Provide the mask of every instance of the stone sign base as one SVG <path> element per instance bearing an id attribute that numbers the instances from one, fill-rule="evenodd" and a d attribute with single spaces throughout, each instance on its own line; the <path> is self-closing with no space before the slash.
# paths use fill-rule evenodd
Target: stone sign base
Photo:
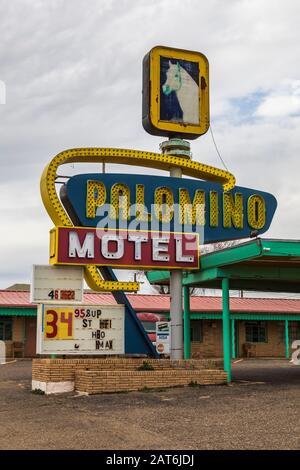
<path id="1" fill-rule="evenodd" d="M 188 385 L 204 385 L 227 384 L 227 375 L 223 370 L 223 361 L 213 359 L 172 361 L 168 359 L 125 358 L 101 359 L 34 359 L 32 365 L 32 390 L 40 390 L 47 394 L 77 391 L 90 394 L 139 390 L 146 388 L 163 388 Z"/>

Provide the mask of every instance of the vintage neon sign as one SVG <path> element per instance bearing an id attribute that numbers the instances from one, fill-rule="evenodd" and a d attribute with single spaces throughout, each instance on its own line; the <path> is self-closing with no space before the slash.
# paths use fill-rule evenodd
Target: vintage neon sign
<path id="1" fill-rule="evenodd" d="M 109 230 L 81 227 L 56 227 L 50 233 L 50 263 L 58 265 L 91 265 L 109 266 L 117 268 L 164 269 L 199 269 L 199 239 L 198 234 L 165 233 L 155 232 Z"/>
<path id="2" fill-rule="evenodd" d="M 192 177 L 216 182 L 222 185 L 224 190 L 229 190 L 233 188 L 235 184 L 235 177 L 229 172 L 203 163 L 192 161 L 173 155 L 166 155 L 150 152 L 128 149 L 102 148 L 77 148 L 65 150 L 61 152 L 54 157 L 44 169 L 41 179 L 41 194 L 43 202 L 48 213 L 53 222 L 57 226 L 73 227 L 74 223 L 71 214 L 65 210 L 57 193 L 55 183 L 59 167 L 64 164 L 77 162 L 91 163 L 110 162 L 122 164 L 149 167 L 168 171 L 171 167 L 176 168 L 180 168 L 183 174 Z M 137 291 L 140 283 L 109 280 L 104 280 L 100 273 L 97 265 L 88 265 L 84 267 L 85 279 L 91 289 L 103 291 Z"/>
<path id="3" fill-rule="evenodd" d="M 158 221 L 158 230 L 175 232 L 176 226 L 182 224 L 181 231 L 186 232 L 186 222 L 195 232 L 200 227 L 203 235 L 202 242 L 248 237 L 253 229 L 260 235 L 268 229 L 276 208 L 276 201 L 274 197 L 265 193 L 244 188 L 235 188 L 235 177 L 227 171 L 191 160 L 186 153 L 174 154 L 171 148 L 162 148 L 162 154 L 128 149 L 100 148 L 81 148 L 65 150 L 56 155 L 45 168 L 41 180 L 41 195 L 47 211 L 56 227 L 71 228 L 77 225 L 95 228 L 103 221 L 99 213 L 106 203 L 110 204 L 107 227 L 111 228 L 115 221 L 120 229 L 123 222 L 140 223 L 140 227 L 134 227 L 145 231 L 153 229 L 152 224 Z M 205 133 L 209 127 L 209 89 L 208 62 L 205 56 L 201 53 L 157 46 L 144 58 L 143 117 L 143 125 L 148 132 L 157 135 L 193 139 Z M 160 185 L 159 177 L 151 184 L 150 180 L 142 182 L 132 178 L 116 181 L 109 187 L 110 181 L 100 181 L 96 176 L 92 175 L 89 182 L 85 181 L 84 190 L 76 188 L 77 195 L 72 195 L 72 178 L 69 186 L 64 186 L 60 199 L 56 190 L 57 171 L 61 165 L 75 162 L 96 163 L 103 162 L 142 166 L 167 171 L 180 169 L 182 174 L 205 182 L 193 182 L 193 180 L 182 180 L 180 187 L 176 182 Z M 85 264 L 84 271 L 86 281 L 91 289 L 111 291 L 118 290 L 135 291 L 139 289 L 139 284 L 135 282 L 117 282 L 112 272 L 100 264 Z M 132 205 L 139 205 L 139 209 L 131 214 Z"/>
<path id="4" fill-rule="evenodd" d="M 79 224 L 85 227 L 100 227 L 148 230 L 155 230 L 179 232 L 199 232 L 201 243 L 206 243 L 231 239 L 247 238 L 254 229 L 260 235 L 269 228 L 277 205 L 276 199 L 271 194 L 264 192 L 237 186 L 230 191 L 224 191 L 221 185 L 197 180 L 138 175 L 102 174 L 89 174 L 73 176 L 62 189 L 61 194 L 62 201 L 69 213 L 73 213 Z"/>

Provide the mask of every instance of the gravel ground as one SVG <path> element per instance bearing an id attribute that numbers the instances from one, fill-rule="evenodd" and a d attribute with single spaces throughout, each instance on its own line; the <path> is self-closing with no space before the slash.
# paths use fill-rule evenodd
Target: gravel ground
<path id="1" fill-rule="evenodd" d="M 30 393 L 31 361 L 21 361 L 0 366 L 0 449 L 144 449 L 148 450 L 197 449 L 300 449 L 300 368 L 285 361 L 269 360 L 246 360 L 233 365 L 233 383 L 228 386 L 211 386 L 176 388 L 162 391 L 138 392 L 89 396 L 80 396 L 73 394 L 50 396 L 38 395 Z"/>

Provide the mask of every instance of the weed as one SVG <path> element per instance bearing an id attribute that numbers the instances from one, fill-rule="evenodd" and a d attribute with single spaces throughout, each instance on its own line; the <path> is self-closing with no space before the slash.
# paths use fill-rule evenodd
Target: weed
<path id="1" fill-rule="evenodd" d="M 31 391 L 32 394 L 43 395 L 46 393 L 42 390 L 40 389 L 35 389 Z"/>
<path id="2" fill-rule="evenodd" d="M 142 371 L 151 371 L 155 370 L 153 366 L 148 362 L 147 361 L 143 361 L 143 364 L 138 367 L 137 370 Z"/>
<path id="3" fill-rule="evenodd" d="M 198 387 L 201 385 L 196 381 L 192 381 L 188 383 L 188 386 L 191 387 Z"/>

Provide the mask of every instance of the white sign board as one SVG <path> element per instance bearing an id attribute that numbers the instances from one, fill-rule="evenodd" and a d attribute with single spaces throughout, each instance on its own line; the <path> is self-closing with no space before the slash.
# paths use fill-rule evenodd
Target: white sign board
<path id="1" fill-rule="evenodd" d="M 40 265 L 33 265 L 30 299 L 31 303 L 45 303 L 52 302 L 64 304 L 83 302 L 83 268 L 79 266 L 62 266 Z"/>
<path id="2" fill-rule="evenodd" d="M 171 322 L 161 321 L 160 322 L 156 322 L 156 351 L 161 354 L 170 354 L 171 332 Z"/>
<path id="3" fill-rule="evenodd" d="M 124 333 L 125 307 L 122 305 L 111 306 L 101 305 L 68 305 L 40 304 L 38 310 L 37 347 L 37 354 L 50 354 L 103 355 L 124 354 Z"/>

